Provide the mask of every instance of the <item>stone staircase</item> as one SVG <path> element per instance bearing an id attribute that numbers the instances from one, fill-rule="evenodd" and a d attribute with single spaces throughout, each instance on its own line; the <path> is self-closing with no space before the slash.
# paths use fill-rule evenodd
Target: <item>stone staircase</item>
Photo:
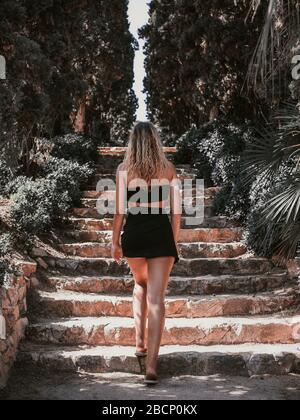
<path id="1" fill-rule="evenodd" d="M 270 261 L 249 255 L 242 241 L 243 230 L 234 222 L 223 217 L 214 217 L 212 203 L 217 188 L 205 190 L 206 215 L 204 223 L 196 228 L 187 226 L 184 216 L 180 238 L 181 261 L 174 268 L 169 286 L 166 304 L 167 317 L 160 360 L 160 373 L 168 375 L 196 375 L 221 374 L 239 375 L 286 374 L 292 372 L 300 372 L 300 316 L 295 315 L 299 300 L 297 288 L 297 279 L 291 279 L 285 271 L 275 268 Z M 40 368 L 66 371 L 107 372 L 122 372 L 137 373 L 139 369 L 134 354 L 135 334 L 132 313 L 132 298 L 133 282 L 127 264 L 117 265 L 110 257 L 110 248 L 112 217 L 104 218 L 97 213 L 96 200 L 102 195 L 94 190 L 99 178 L 112 176 L 122 154 L 118 151 L 112 160 L 107 151 L 99 163 L 99 173 L 94 182 L 83 195 L 82 207 L 74 209 L 58 244 L 56 254 L 44 256 L 39 272 L 40 284 L 31 297 L 31 322 L 27 330 L 27 339 L 23 344 L 18 360 L 22 367 L 26 364 Z M 179 168 L 180 178 L 187 178 L 196 174 L 186 166 Z M 111 197 L 115 192 L 106 193 Z"/>

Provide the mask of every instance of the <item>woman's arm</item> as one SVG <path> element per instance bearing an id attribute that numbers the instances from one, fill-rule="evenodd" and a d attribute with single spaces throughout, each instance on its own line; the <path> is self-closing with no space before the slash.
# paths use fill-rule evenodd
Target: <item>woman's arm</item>
<path id="1" fill-rule="evenodd" d="M 125 199 L 126 197 L 126 182 L 122 173 L 123 165 L 120 165 L 117 170 L 116 183 L 116 197 L 115 212 L 113 224 L 113 232 L 111 254 L 113 259 L 119 263 L 122 258 L 123 258 L 123 254 L 120 242 L 120 237 L 124 222 L 126 207 Z"/>
<path id="2" fill-rule="evenodd" d="M 180 234 L 181 227 L 182 209 L 181 183 L 177 175 L 176 168 L 172 163 L 172 167 L 171 172 L 172 172 L 171 191 L 171 220 L 174 236 L 175 242 L 178 243 Z"/>

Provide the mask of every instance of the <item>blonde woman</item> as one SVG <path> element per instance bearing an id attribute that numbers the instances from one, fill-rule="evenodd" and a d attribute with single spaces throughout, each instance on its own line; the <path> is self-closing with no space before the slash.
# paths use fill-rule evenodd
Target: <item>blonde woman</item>
<path id="1" fill-rule="evenodd" d="M 177 243 L 179 238 L 181 219 L 181 200 L 176 171 L 174 166 L 165 156 L 159 134 L 153 124 L 138 122 L 131 133 L 127 153 L 124 161 L 119 167 L 117 173 L 117 183 L 116 208 L 113 231 L 112 256 L 119 264 L 124 256 L 128 263 L 135 280 L 135 285 L 133 297 L 133 306 L 136 329 L 136 352 L 142 371 L 145 367 L 144 363 L 147 359 L 146 368 L 145 384 L 154 385 L 158 384 L 157 363 L 165 322 L 165 295 L 173 265 L 179 261 Z M 146 328 L 148 318 L 148 339 L 146 344 Z M 171 222 L 168 215 L 168 209 L 171 209 Z M 123 234 L 121 235 L 125 217 L 126 221 Z"/>

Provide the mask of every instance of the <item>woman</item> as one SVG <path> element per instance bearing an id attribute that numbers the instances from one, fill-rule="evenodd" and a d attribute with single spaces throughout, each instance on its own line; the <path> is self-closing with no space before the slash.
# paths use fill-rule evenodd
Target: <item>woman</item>
<path id="1" fill-rule="evenodd" d="M 165 296 L 171 271 L 178 258 L 177 243 L 179 238 L 181 219 L 181 197 L 176 170 L 173 164 L 166 159 L 158 132 L 153 124 L 138 122 L 132 131 L 124 162 L 118 167 L 117 175 L 116 209 L 113 230 L 112 257 L 119 263 L 124 256 L 127 260 L 135 281 L 135 285 L 133 297 L 133 306 L 136 329 L 136 353 L 142 370 L 143 362 L 147 357 L 145 384 L 154 385 L 158 383 L 157 368 L 158 357 L 165 321 Z M 148 317 L 148 342 L 146 347 L 146 327 Z M 120 237 L 127 211 L 125 228 L 120 241 Z M 168 207 L 171 211 L 171 223 L 168 215 Z"/>

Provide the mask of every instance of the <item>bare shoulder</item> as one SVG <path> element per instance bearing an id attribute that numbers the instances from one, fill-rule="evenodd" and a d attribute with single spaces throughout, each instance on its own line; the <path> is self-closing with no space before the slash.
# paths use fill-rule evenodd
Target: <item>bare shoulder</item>
<path id="1" fill-rule="evenodd" d="M 168 161 L 168 177 L 169 179 L 173 179 L 177 177 L 177 171 L 175 166 L 172 162 Z"/>
<path id="2" fill-rule="evenodd" d="M 125 164 L 123 161 L 118 167 L 117 170 L 117 174 L 118 174 L 123 171 L 125 171 L 125 167 L 126 169 Z"/>

